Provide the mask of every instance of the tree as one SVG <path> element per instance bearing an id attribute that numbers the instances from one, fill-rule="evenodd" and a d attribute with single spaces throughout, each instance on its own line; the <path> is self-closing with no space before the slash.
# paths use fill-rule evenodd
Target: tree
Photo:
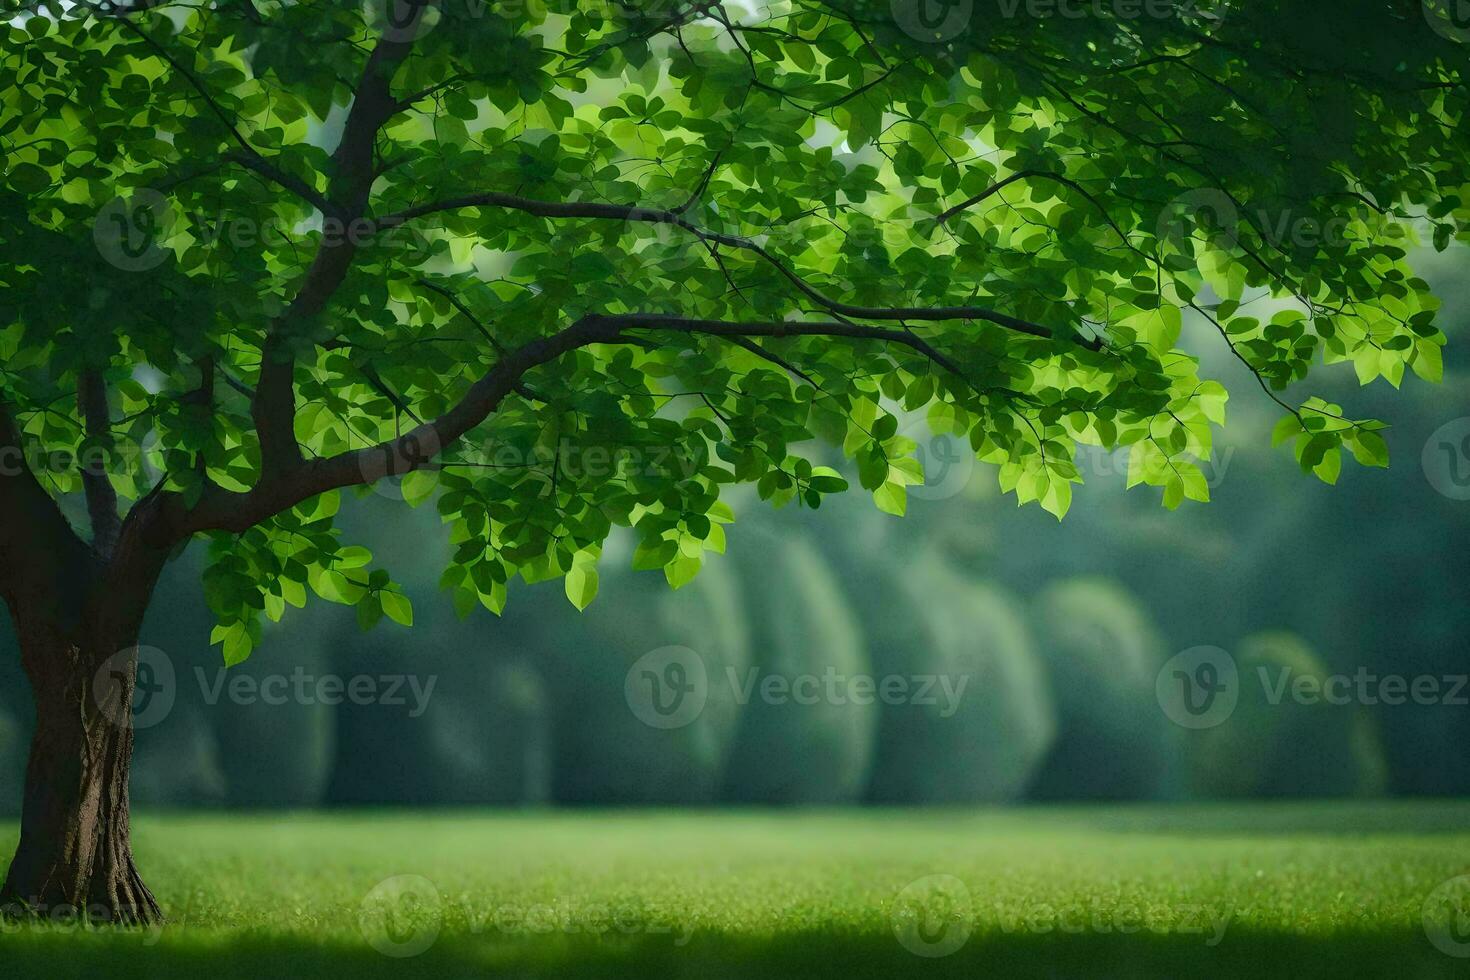
<path id="1" fill-rule="evenodd" d="M 389 575 L 332 529 L 339 492 L 397 478 L 410 504 L 433 499 L 459 548 L 442 581 L 462 610 L 503 607 L 509 581 L 560 577 L 579 608 L 596 595 L 599 548 L 613 523 L 637 529 L 636 565 L 684 585 L 725 542 L 722 488 L 752 482 L 767 501 L 814 507 L 848 482 L 811 459 L 816 438 L 840 445 L 879 508 L 898 514 L 922 473 L 902 419 L 923 409 L 932 428 L 964 436 L 1016 497 L 1062 515 L 1081 476 L 1072 458 L 1078 442 L 1130 449 L 1130 482 L 1160 486 L 1166 506 L 1208 496 L 1199 468 L 1228 396 L 1179 345 L 1183 310 L 1193 311 L 1259 378 L 1303 467 L 1332 482 L 1345 450 L 1369 466 L 1386 462 L 1380 424 L 1285 390 L 1318 363 L 1352 362 L 1362 380 L 1440 373 L 1436 302 L 1408 265 L 1406 227 L 1426 229 L 1437 248 L 1462 235 L 1469 137 L 1464 38 L 1433 2 L 1245 3 L 698 2 L 141 0 L 9 3 L 0 87 L 0 586 L 15 623 L 37 710 L 19 845 L 2 896 L 47 910 L 68 904 L 126 922 L 160 915 L 130 854 L 127 793 L 137 629 L 161 569 L 194 536 L 212 540 L 205 586 L 227 664 L 248 656 L 261 622 L 316 595 L 356 606 L 363 625 L 413 617 Z"/>

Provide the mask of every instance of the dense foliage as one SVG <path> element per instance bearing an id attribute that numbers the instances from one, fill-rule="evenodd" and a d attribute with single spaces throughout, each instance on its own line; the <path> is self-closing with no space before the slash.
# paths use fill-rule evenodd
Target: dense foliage
<path id="1" fill-rule="evenodd" d="M 26 460 L 50 494 L 86 491 L 98 551 L 140 526 L 175 543 L 201 533 L 217 538 L 206 583 L 226 661 L 241 661 L 260 639 L 260 620 L 317 595 L 358 606 L 363 623 L 413 614 L 385 571 L 331 529 L 340 489 L 397 476 L 410 503 L 434 498 L 459 547 L 443 581 L 461 608 L 503 608 L 508 581 L 561 577 L 578 607 L 595 596 L 601 544 L 614 523 L 638 529 L 636 564 L 684 585 L 725 541 L 722 487 L 752 482 L 766 500 L 813 506 L 848 483 L 812 449 L 814 438 L 840 445 L 880 508 L 898 514 L 921 475 L 908 413 L 965 438 L 1010 492 L 1062 516 L 1070 505 L 1078 444 L 1131 447 L 1129 482 L 1160 486 L 1166 506 L 1209 496 L 1202 471 L 1228 395 L 1179 344 L 1183 312 L 1200 312 L 1283 411 L 1278 434 L 1321 479 L 1335 481 L 1345 451 L 1370 466 L 1387 462 L 1379 425 L 1325 399 L 1289 400 L 1281 391 L 1316 365 L 1350 361 L 1362 382 L 1440 375 L 1436 300 L 1406 262 L 1414 231 L 1438 248 L 1465 234 L 1466 45 L 1414 2 L 1134 4 L 1126 11 L 987 2 L 940 24 L 912 3 L 527 3 L 145 2 L 15 4 L 0 61 L 0 448 Z M 118 497 L 145 502 L 118 521 Z"/>

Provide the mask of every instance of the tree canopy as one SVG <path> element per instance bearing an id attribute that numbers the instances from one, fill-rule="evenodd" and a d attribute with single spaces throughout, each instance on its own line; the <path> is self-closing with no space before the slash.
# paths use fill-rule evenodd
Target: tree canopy
<path id="1" fill-rule="evenodd" d="M 134 554 L 209 534 L 216 542 L 206 584 L 227 662 L 247 657 L 268 617 L 315 594 L 406 623 L 413 613 L 386 573 L 331 528 L 339 491 L 395 476 L 410 504 L 434 500 L 459 549 L 443 580 L 462 610 L 503 607 L 509 581 L 561 578 L 578 607 L 595 596 L 600 548 L 614 524 L 637 530 L 636 564 L 683 585 L 725 544 L 726 487 L 747 482 L 774 504 L 816 505 L 848 484 L 821 443 L 839 446 L 880 509 L 903 513 L 906 487 L 922 481 L 909 413 L 967 441 L 1015 497 L 1063 516 L 1081 477 L 1078 444 L 1129 448 L 1129 483 L 1157 486 L 1167 507 L 1209 496 L 1201 470 L 1229 396 L 1179 340 L 1188 315 L 1253 371 L 1302 467 L 1332 483 L 1346 454 L 1367 465 L 1387 464 L 1381 426 L 1301 386 L 1313 368 L 1350 362 L 1361 382 L 1440 376 L 1437 301 L 1409 264 L 1415 244 L 1442 249 L 1467 233 L 1467 42 L 1432 2 L 850 2 L 714 2 L 141 0 L 131 4 L 11 2 L 0 73 L 0 505 L 79 492 L 89 503 L 92 549 L 125 571 Z M 0 530 L 2 563 L 18 563 L 43 529 L 8 517 Z"/>

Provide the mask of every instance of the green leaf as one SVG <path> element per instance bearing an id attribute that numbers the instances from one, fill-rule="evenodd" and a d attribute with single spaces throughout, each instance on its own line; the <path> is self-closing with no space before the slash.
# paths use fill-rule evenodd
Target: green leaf
<path id="1" fill-rule="evenodd" d="M 635 551 L 632 566 L 635 570 L 654 570 L 662 568 L 675 558 L 679 548 L 677 540 L 660 539 L 642 542 Z"/>
<path id="2" fill-rule="evenodd" d="M 380 599 L 383 613 L 391 620 L 405 627 L 412 627 L 414 620 L 412 604 L 409 598 L 402 593 L 390 591 L 382 591 L 377 594 Z"/>
<path id="3" fill-rule="evenodd" d="M 1304 432 L 1302 422 L 1294 415 L 1285 415 L 1277 422 L 1272 433 L 1272 446 L 1279 446 L 1289 439 Z"/>
<path id="4" fill-rule="evenodd" d="M 676 590 L 681 588 L 693 580 L 701 569 L 702 561 L 699 557 L 679 557 L 665 567 L 665 576 L 670 586 Z"/>
<path id="5" fill-rule="evenodd" d="M 402 478 L 401 491 L 405 501 L 412 507 L 418 507 L 432 496 L 438 484 L 438 472 L 428 469 L 413 470 Z"/>
<path id="6" fill-rule="evenodd" d="M 1344 441 L 1358 463 L 1362 465 L 1383 468 L 1389 465 L 1389 451 L 1385 440 L 1375 432 L 1359 429 L 1346 437 Z"/>
<path id="7" fill-rule="evenodd" d="M 16 190 L 24 194 L 38 194 L 50 187 L 53 182 L 51 176 L 42 168 L 30 163 L 20 163 L 9 170 L 5 177 L 6 182 Z"/>
<path id="8" fill-rule="evenodd" d="M 384 612 L 383 604 L 377 594 L 369 594 L 359 601 L 356 606 L 356 616 L 359 629 L 365 632 L 372 629 L 380 620 Z"/>
<path id="9" fill-rule="evenodd" d="M 1171 473 L 1164 484 L 1163 505 L 1170 510 L 1176 510 L 1186 497 L 1185 486 L 1183 479 L 1177 475 Z"/>
<path id="10" fill-rule="evenodd" d="M 237 665 L 248 659 L 255 645 L 245 622 L 236 622 L 223 630 L 222 634 L 212 639 L 212 641 L 221 643 L 224 662 L 227 668 Z"/>
<path id="11" fill-rule="evenodd" d="M 565 593 L 570 602 L 580 611 L 585 610 L 596 597 L 599 586 L 599 578 L 595 561 L 585 560 L 579 555 L 577 560 L 565 578 Z"/>
<path id="12" fill-rule="evenodd" d="M 886 513 L 901 517 L 906 513 L 907 497 L 906 487 L 901 483 L 886 482 L 873 492 L 873 497 L 878 509 Z"/>
<path id="13" fill-rule="evenodd" d="M 736 35 L 706 16 L 672 38 L 662 4 L 511 5 L 477 18 L 442 9 L 393 79 L 395 96 L 427 91 L 347 160 L 328 134 L 347 114 L 373 32 L 358 4 L 174 4 L 150 17 L 100 17 L 85 4 L 49 3 L 9 24 L 0 127 L 0 388 L 57 497 L 81 494 L 80 474 L 55 461 L 110 440 L 83 438 L 75 382 L 88 369 L 103 379 L 114 417 L 112 481 L 131 503 L 161 487 L 230 543 L 212 555 L 204 593 L 234 651 L 259 643 L 260 614 L 276 621 L 308 593 L 355 606 L 362 620 L 410 618 L 386 572 L 334 530 L 342 489 L 380 478 L 382 446 L 412 457 L 399 489 L 412 507 L 434 500 L 455 554 L 444 580 L 458 611 L 504 608 L 510 583 L 562 578 L 574 605 L 592 601 L 595 557 L 614 527 L 636 529 L 634 564 L 682 585 L 724 541 L 734 493 L 814 508 L 859 484 L 886 514 L 905 514 L 909 487 L 951 463 L 927 431 L 967 443 L 1017 501 L 1065 515 L 1080 484 L 1078 442 L 1130 447 L 1127 484 L 1157 486 L 1170 506 L 1210 496 L 1200 467 L 1226 420 L 1230 391 L 1203 375 L 1195 332 L 1210 333 L 1273 392 L 1294 390 L 1326 366 L 1350 361 L 1361 382 L 1443 377 L 1442 309 L 1398 220 L 1340 196 L 1342 187 L 1428 217 L 1439 249 L 1465 239 L 1470 130 L 1459 123 L 1458 63 L 1391 3 L 1345 0 L 1337 47 L 1307 44 L 1309 20 L 1282 21 L 1283 5 L 1230 4 L 1226 19 L 1050 17 L 1041 31 L 977 17 L 940 39 L 877 2 L 865 17 L 833 16 L 819 4 L 745 4 Z M 1311 400 L 1273 431 L 1319 479 L 1338 479 L 1342 452 L 1381 467 L 1388 452 L 1372 426 Z M 253 397 L 275 365 L 291 375 L 301 468 L 264 461 Z M 344 251 L 311 199 L 367 175 L 373 213 L 424 212 L 374 227 Z M 270 163 L 270 177 L 228 164 L 232 128 Z M 485 186 L 515 191 L 492 207 L 435 207 Z M 1245 80 L 1270 100 L 1267 125 L 1230 96 Z M 914 310 L 915 316 L 844 317 L 826 298 L 860 309 Z M 1329 235 L 1301 236 L 1306 216 L 1340 215 Z M 1201 174 L 1191 147 L 1226 147 Z M 462 435 L 410 447 L 405 432 Z M 831 467 L 820 438 L 843 450 L 841 472 Z M 1201 30 L 1249 44 L 1199 45 Z M 925 434 L 908 430 L 898 413 L 928 420 Z M 1192 57 L 1130 58 L 1142 48 Z M 982 317 L 939 314 L 981 305 Z"/>
<path id="14" fill-rule="evenodd" d="M 1326 452 L 1321 461 L 1313 468 L 1313 472 L 1322 482 L 1332 485 L 1336 483 L 1340 475 L 1342 463 L 1342 455 L 1340 449 L 1334 446 Z"/>
<path id="15" fill-rule="evenodd" d="M 1072 484 L 1066 480 L 1058 477 L 1053 477 L 1045 491 L 1040 498 L 1040 503 L 1043 509 L 1052 514 L 1060 521 L 1065 517 L 1071 505 L 1073 493 Z"/>

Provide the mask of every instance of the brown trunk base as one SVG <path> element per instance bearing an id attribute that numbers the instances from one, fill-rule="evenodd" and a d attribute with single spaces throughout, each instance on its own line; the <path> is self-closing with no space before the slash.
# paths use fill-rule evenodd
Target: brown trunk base
<path id="1" fill-rule="evenodd" d="M 93 875 L 85 895 L 69 894 L 67 889 L 56 887 L 54 883 L 60 875 L 53 869 L 44 870 L 29 882 L 12 872 L 0 894 L 0 916 L 10 919 L 30 919 L 66 922 L 83 921 L 99 924 L 146 926 L 163 922 L 162 910 L 143 881 L 130 858 L 125 867 L 105 876 Z"/>
<path id="2" fill-rule="evenodd" d="M 160 907 L 140 876 L 131 853 L 128 784 L 133 742 L 131 706 L 136 677 L 136 649 L 99 644 L 81 645 L 68 639 L 22 634 L 22 653 L 36 704 L 36 723 L 26 775 L 20 841 L 0 893 L 0 915 L 64 921 L 88 920 L 121 924 L 153 924 L 162 920 Z"/>

